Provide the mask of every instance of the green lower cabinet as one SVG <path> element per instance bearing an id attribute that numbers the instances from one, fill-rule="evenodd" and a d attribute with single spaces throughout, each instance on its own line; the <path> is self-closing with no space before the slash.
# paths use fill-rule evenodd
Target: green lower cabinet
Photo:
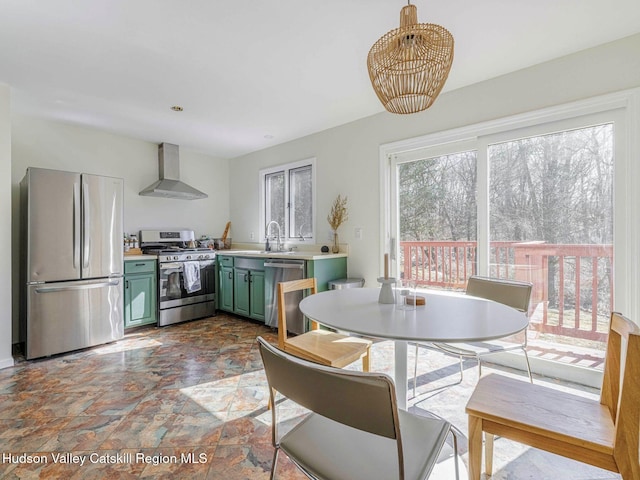
<path id="1" fill-rule="evenodd" d="M 231 312 L 260 321 L 265 321 L 266 305 L 266 288 L 273 289 L 273 285 L 265 286 L 264 259 L 225 255 L 218 255 L 217 259 L 219 268 L 218 285 L 218 308 L 224 311 Z M 329 281 L 347 277 L 347 257 L 338 258 L 324 258 L 316 260 L 307 260 L 306 265 L 307 277 L 316 277 L 319 291 L 327 290 Z"/>
<path id="2" fill-rule="evenodd" d="M 249 296 L 250 292 L 249 285 L 249 270 L 239 268 L 234 269 L 234 312 L 240 315 L 249 316 L 250 310 Z"/>
<path id="3" fill-rule="evenodd" d="M 265 275 L 264 271 L 250 271 L 250 317 L 255 319 L 265 321 Z"/>
<path id="4" fill-rule="evenodd" d="M 321 292 L 327 290 L 329 281 L 335 280 L 347 277 L 347 257 L 340 257 L 336 258 L 331 258 L 316 260 L 307 260 L 306 271 L 308 278 L 315 277 L 317 281 L 318 291 Z"/>
<path id="5" fill-rule="evenodd" d="M 219 308 L 224 311 L 233 312 L 234 308 L 234 271 L 233 267 L 222 267 L 220 270 L 219 302 Z"/>
<path id="6" fill-rule="evenodd" d="M 217 288 L 218 298 L 218 309 L 229 312 L 234 312 L 234 257 L 225 255 L 217 255 L 216 259 L 218 263 L 218 284 Z"/>
<path id="7" fill-rule="evenodd" d="M 156 266 L 156 261 L 125 261 L 125 267 L 124 310 L 124 327 L 126 328 L 148 324 L 153 324 L 157 322 L 157 291 Z"/>
<path id="8" fill-rule="evenodd" d="M 234 313 L 258 320 L 264 321 L 265 315 L 265 302 L 264 271 L 258 270 L 252 270 L 241 268 L 234 268 L 234 274 L 233 295 L 235 300 L 234 305 Z"/>

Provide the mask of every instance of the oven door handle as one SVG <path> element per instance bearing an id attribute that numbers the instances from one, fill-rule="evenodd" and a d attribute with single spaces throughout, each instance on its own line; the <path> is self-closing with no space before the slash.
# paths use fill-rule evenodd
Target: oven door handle
<path id="1" fill-rule="evenodd" d="M 160 267 L 159 267 L 161 271 L 170 270 L 182 271 L 183 269 L 183 264 L 179 262 L 174 262 L 176 263 L 164 263 L 160 264 Z"/>

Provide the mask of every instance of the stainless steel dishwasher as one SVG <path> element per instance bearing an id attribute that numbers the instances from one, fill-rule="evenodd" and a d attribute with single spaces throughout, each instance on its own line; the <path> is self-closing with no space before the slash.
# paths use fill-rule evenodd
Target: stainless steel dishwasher
<path id="1" fill-rule="evenodd" d="M 264 264 L 265 270 L 265 324 L 272 327 L 277 328 L 278 324 L 278 298 L 277 291 L 278 283 L 288 281 L 301 279 L 305 278 L 305 260 L 283 259 L 267 259 Z M 305 323 L 303 314 L 300 311 L 298 305 L 303 298 L 302 291 L 286 293 L 286 314 L 288 331 L 299 334 L 305 332 Z"/>

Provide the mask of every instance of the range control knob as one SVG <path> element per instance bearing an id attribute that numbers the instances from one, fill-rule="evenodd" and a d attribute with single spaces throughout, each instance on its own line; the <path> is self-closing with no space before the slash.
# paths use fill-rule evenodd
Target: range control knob
<path id="1" fill-rule="evenodd" d="M 179 257 L 176 255 L 177 256 L 173 256 L 173 260 L 178 260 Z"/>
<path id="2" fill-rule="evenodd" d="M 187 255 L 186 258 L 187 260 L 191 260 L 192 256 L 191 258 L 191 255 Z"/>

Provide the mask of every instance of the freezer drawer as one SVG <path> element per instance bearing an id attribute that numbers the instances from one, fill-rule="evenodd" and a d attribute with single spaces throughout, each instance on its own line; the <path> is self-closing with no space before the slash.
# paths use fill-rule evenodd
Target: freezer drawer
<path id="1" fill-rule="evenodd" d="M 63 282 L 33 285 L 28 285 L 25 357 L 31 359 L 71 351 L 117 340 L 123 337 L 124 326 L 123 313 L 123 278 L 118 278 L 85 281 Z"/>

